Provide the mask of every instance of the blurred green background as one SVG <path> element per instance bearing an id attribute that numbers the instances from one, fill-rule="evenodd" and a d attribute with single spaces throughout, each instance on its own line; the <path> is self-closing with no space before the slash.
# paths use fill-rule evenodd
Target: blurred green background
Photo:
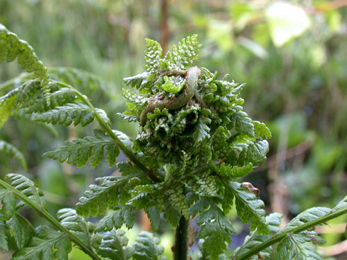
<path id="1" fill-rule="evenodd" d="M 261 197 L 266 203 L 267 212 L 277 211 L 285 215 L 287 221 L 300 212 L 312 206 L 332 206 L 346 194 L 347 146 L 346 131 L 347 107 L 347 1 L 342 0 L 326 1 L 313 0 L 295 1 L 237 0 L 233 1 L 201 0 L 188 1 L 170 0 L 60 0 L 0 0 L 0 22 L 32 45 L 39 57 L 47 67 L 75 67 L 98 75 L 108 86 L 107 90 L 81 90 L 91 98 L 94 105 L 106 110 L 115 128 L 135 137 L 136 125 L 120 121 L 115 113 L 125 111 L 125 103 L 120 93 L 124 85 L 121 79 L 143 71 L 144 38 L 159 40 L 165 51 L 182 38 L 197 33 L 203 46 L 198 65 L 219 71 L 220 78 L 227 73 L 237 82 L 247 83 L 242 95 L 245 100 L 245 110 L 253 119 L 266 122 L 273 132 L 268 161 L 255 170 L 247 179 L 261 190 Z M 47 129 L 35 124 L 11 119 L 0 132 L 0 138 L 16 146 L 27 157 L 29 169 L 25 171 L 16 161 L 0 154 L 0 176 L 13 172 L 24 173 L 32 177 L 45 193 L 53 215 L 60 207 L 72 207 L 95 177 L 112 174 L 117 169 L 110 169 L 104 164 L 94 169 L 89 167 L 80 168 L 61 164 L 42 158 L 42 152 L 55 149 L 65 140 L 91 134 L 91 128 L 57 127 L 58 136 Z M 318 229 L 328 241 L 326 250 L 329 255 L 337 255 L 347 249 L 344 244 L 334 247 L 328 247 L 343 240 L 347 216 L 331 222 L 330 226 Z M 11 79 L 21 72 L 17 64 L 0 64 L 0 82 Z M 29 211 L 24 213 L 34 224 L 42 223 L 42 219 Z M 170 228 L 161 234 L 170 249 Z M 235 236 L 232 247 L 239 245 L 244 235 L 240 224 L 241 236 Z M 70 259 L 85 259 L 78 250 L 74 250 Z M 9 259 L 5 254 L 2 259 Z"/>

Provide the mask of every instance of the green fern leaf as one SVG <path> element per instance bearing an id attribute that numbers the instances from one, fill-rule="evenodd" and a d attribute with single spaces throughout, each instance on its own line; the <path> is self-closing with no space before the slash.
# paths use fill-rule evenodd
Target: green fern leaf
<path id="1" fill-rule="evenodd" d="M 35 236 L 30 242 L 29 246 L 21 249 L 15 252 L 12 256 L 12 260 L 28 260 L 32 259 L 39 260 L 44 260 L 53 259 L 64 260 L 68 259 L 68 253 L 72 250 L 71 243 L 66 234 L 60 232 L 50 227 L 46 226 L 39 226 L 35 231 Z"/>
<path id="2" fill-rule="evenodd" d="M 194 36 L 189 36 L 183 39 L 178 44 L 178 46 L 174 45 L 171 52 L 168 52 L 164 60 L 168 62 L 169 64 L 169 68 L 174 70 L 176 66 L 177 67 L 181 69 L 187 69 L 195 64 L 198 59 L 198 56 L 200 52 L 200 49 L 202 45 L 200 44 L 199 43 L 197 39 L 197 35 L 192 35 Z"/>
<path id="3" fill-rule="evenodd" d="M 295 228 L 308 222 L 323 216 L 330 212 L 331 210 L 330 208 L 322 207 L 315 207 L 307 210 L 306 210 L 298 215 L 294 218 L 284 227 L 282 231 L 286 231 L 289 229 Z"/>
<path id="4" fill-rule="evenodd" d="M 76 211 L 73 209 L 67 208 L 63 208 L 65 209 L 60 209 L 57 214 L 59 220 L 62 226 L 63 226 L 67 229 L 73 234 L 81 240 L 85 244 L 91 247 L 92 239 L 90 235 L 90 223 L 86 222 L 81 216 L 77 215 Z"/>
<path id="5" fill-rule="evenodd" d="M 265 234 L 269 232 L 269 229 L 266 223 L 265 212 L 263 208 L 265 204 L 261 200 L 257 198 L 257 194 L 254 193 L 248 189 L 243 187 L 240 183 L 234 182 L 229 182 L 225 185 L 225 189 L 229 189 L 231 193 L 235 196 L 236 200 L 236 205 L 237 213 L 243 224 L 245 224 L 252 221 L 250 228 L 252 231 L 256 229 L 259 234 Z"/>
<path id="6" fill-rule="evenodd" d="M 151 223 L 152 228 L 154 232 L 158 232 L 161 224 L 161 220 L 160 213 L 159 209 L 157 207 L 153 206 L 148 209 L 145 209 L 148 217 Z"/>
<path id="7" fill-rule="evenodd" d="M 282 215 L 278 213 L 273 213 L 266 217 L 266 222 L 269 227 L 270 233 L 269 231 L 269 235 L 257 235 L 255 231 L 251 233 L 251 235 L 246 237 L 244 242 L 243 245 L 235 250 L 234 254 L 232 259 L 238 259 L 240 255 L 244 254 L 253 248 L 263 243 L 267 240 L 271 238 L 274 234 L 278 233 L 280 229 L 279 227 L 281 223 Z M 251 257 L 250 260 L 258 260 L 260 257 L 265 260 L 270 258 L 272 250 L 271 246 L 267 248 L 258 253 L 258 254 Z"/>
<path id="8" fill-rule="evenodd" d="M 148 87 L 147 80 L 148 76 L 149 78 L 150 73 L 146 72 L 130 77 L 124 78 L 123 80 L 126 85 L 131 86 L 135 88 L 140 90 L 144 89 Z"/>
<path id="9" fill-rule="evenodd" d="M 94 119 L 94 112 L 91 108 L 84 104 L 78 102 L 74 103 L 70 103 L 63 106 L 59 106 L 49 111 L 37 115 L 36 120 L 40 122 L 50 123 L 54 124 L 59 124 L 67 126 L 73 123 L 76 127 L 79 123 L 80 125 L 85 126 L 91 123 Z"/>
<path id="10" fill-rule="evenodd" d="M 223 212 L 214 204 L 210 204 L 210 208 L 202 213 L 198 215 L 197 220 L 196 218 L 197 223 L 201 228 L 198 233 L 198 237 L 204 240 L 203 246 L 203 250 L 210 255 L 211 259 L 218 259 L 218 256 L 224 252 L 228 247 L 228 245 L 231 241 L 231 233 L 236 233 L 230 222 Z"/>
<path id="11" fill-rule="evenodd" d="M 127 247 L 128 241 L 128 240 L 124 235 L 125 232 L 122 230 L 115 230 L 113 229 L 112 231 L 107 233 L 105 237 L 102 239 L 101 243 L 96 251 L 101 256 L 107 259 L 113 260 L 114 259 L 121 260 L 125 260 L 131 258 L 131 257 L 134 253 L 134 249 L 131 247 Z"/>
<path id="12" fill-rule="evenodd" d="M 206 118 L 200 118 L 196 126 L 196 128 L 194 134 L 194 139 L 196 142 L 200 142 L 206 138 L 209 138 L 210 136 L 210 129 L 207 124 L 209 124 L 211 123 L 210 119 Z"/>
<path id="13" fill-rule="evenodd" d="M 16 209 L 16 199 L 12 191 L 8 190 L 0 190 L 0 199 L 2 206 L 2 207 L 0 210 L 0 220 L 9 220 L 13 215 Z"/>
<path id="14" fill-rule="evenodd" d="M 259 136 L 261 138 L 265 138 L 270 139 L 272 135 L 270 129 L 263 123 L 257 121 L 253 121 L 254 129 L 255 134 Z"/>
<path id="15" fill-rule="evenodd" d="M 281 241 L 278 245 L 277 249 L 277 253 L 274 259 L 277 260 L 287 259 L 298 260 L 322 260 L 327 259 L 319 254 L 311 245 L 306 243 L 311 239 L 300 234 L 291 234 Z"/>
<path id="16" fill-rule="evenodd" d="M 32 226 L 28 220 L 16 212 L 12 217 L 7 223 L 15 240 L 18 247 L 18 248 L 22 248 L 28 245 L 29 242 L 32 238 L 34 234 L 34 230 Z"/>
<path id="17" fill-rule="evenodd" d="M 57 160 L 62 163 L 66 161 L 70 164 L 77 164 L 78 168 L 84 166 L 87 162 L 90 157 L 91 161 L 91 166 L 95 167 L 101 163 L 104 154 L 104 150 L 106 150 L 105 155 L 110 167 L 115 164 L 115 160 L 119 154 L 119 149 L 114 140 L 109 137 L 99 130 L 94 130 L 95 137 L 88 136 L 82 139 L 76 139 L 71 142 L 65 142 L 63 146 L 58 149 L 58 150 L 45 153 L 44 156 L 52 159 Z"/>
<path id="18" fill-rule="evenodd" d="M 145 59 L 145 63 L 146 63 L 145 67 L 147 72 L 157 72 L 159 69 L 160 68 L 159 61 L 162 57 L 163 51 L 159 43 L 155 41 L 150 39 L 146 39 Z"/>
<path id="19" fill-rule="evenodd" d="M 240 167 L 236 166 L 231 167 L 230 165 L 223 163 L 220 166 L 218 174 L 221 176 L 226 177 L 230 177 L 234 179 L 237 178 L 243 177 L 247 175 L 251 172 L 253 171 L 253 164 L 251 163 L 248 164 Z"/>
<path id="20" fill-rule="evenodd" d="M 4 251 L 8 251 L 9 250 L 8 239 L 6 224 L 4 221 L 0 221 L 0 250 Z"/>
<path id="21" fill-rule="evenodd" d="M 134 247 L 135 251 L 133 258 L 135 260 L 149 260 L 147 259 L 156 260 L 163 260 L 167 258 L 165 257 L 159 257 L 164 251 L 164 247 L 158 243 L 160 243 L 160 241 L 158 238 L 154 237 L 152 233 L 142 231 L 138 236 L 135 241 Z"/>
<path id="22" fill-rule="evenodd" d="M 24 176 L 19 174 L 11 173 L 13 174 L 8 174 L 7 173 L 6 178 L 11 181 L 11 185 L 16 189 L 26 196 L 31 200 L 39 207 L 42 209 L 46 209 L 47 207 L 45 202 L 43 198 L 42 199 L 43 194 L 41 190 L 39 190 L 31 180 Z M 21 205 L 23 204 L 19 204 L 17 205 Z"/>
<path id="23" fill-rule="evenodd" d="M 246 113 L 242 111 L 238 111 L 232 115 L 230 119 L 232 124 L 235 128 L 235 130 L 239 132 L 239 133 L 243 133 L 249 136 L 254 136 L 254 126 L 251 119 L 248 117 L 247 113 Z"/>
<path id="24" fill-rule="evenodd" d="M 5 123 L 6 123 L 10 116 L 12 116 L 14 111 L 17 98 L 19 91 L 19 89 L 15 89 L 0 98 L 0 130 Z"/>
<path id="25" fill-rule="evenodd" d="M 335 211 L 339 209 L 347 206 L 347 196 L 343 198 L 332 210 L 333 211 Z"/>
<path id="26" fill-rule="evenodd" d="M 48 83 L 48 79 L 47 68 L 43 64 L 37 57 L 32 47 L 26 42 L 18 38 L 18 36 L 10 32 L 0 23 L 0 44 L 1 48 L 0 57 L 0 62 L 2 62 L 5 58 L 7 62 L 11 62 L 17 58 L 17 62 L 22 66 L 20 67 L 28 72 L 33 72 L 35 78 L 39 80 L 41 89 L 46 99 L 48 106 L 50 103 L 50 88 Z"/>
<path id="27" fill-rule="evenodd" d="M 76 209 L 79 215 L 88 216 L 90 215 L 95 216 L 99 214 L 103 214 L 107 209 L 118 205 L 118 204 L 124 197 L 128 198 L 129 192 L 127 185 L 129 181 L 132 177 L 137 177 L 138 175 L 131 175 L 124 177 L 107 177 L 97 178 L 96 181 L 100 182 L 100 185 L 95 185 L 93 184 L 89 186 L 89 190 L 85 192 L 83 197 L 81 197 L 76 205 Z"/>
<path id="28" fill-rule="evenodd" d="M 135 221 L 135 216 L 133 212 L 133 207 L 128 205 L 124 205 L 126 206 L 118 206 L 114 208 L 114 212 L 111 213 L 102 218 L 97 224 L 96 229 L 98 231 L 105 231 L 103 230 L 111 231 L 113 228 L 120 229 L 124 223 L 130 230 L 133 226 Z"/>
<path id="29" fill-rule="evenodd" d="M 238 157 L 237 163 L 239 166 L 243 166 L 248 164 L 251 163 L 255 166 L 260 164 L 264 162 L 266 159 L 266 155 L 269 150 L 269 145 L 267 141 L 268 140 L 260 140 L 256 142 L 248 141 L 248 143 L 244 145 Z"/>
<path id="30" fill-rule="evenodd" d="M 8 156 L 11 157 L 15 158 L 23 167 L 26 171 L 27 169 L 27 164 L 25 159 L 23 155 L 17 148 L 10 144 L 4 141 L 0 140 L 0 152 L 3 153 Z"/>
<path id="31" fill-rule="evenodd" d="M 51 101 L 50 106 L 48 106 L 44 99 L 39 96 L 35 98 L 26 99 L 25 101 L 21 102 L 20 107 L 25 109 L 27 113 L 40 112 L 44 112 L 48 110 L 52 109 L 56 107 L 65 105 L 65 104 L 74 102 L 76 98 L 76 95 L 74 90 L 67 88 L 62 88 L 51 93 Z"/>

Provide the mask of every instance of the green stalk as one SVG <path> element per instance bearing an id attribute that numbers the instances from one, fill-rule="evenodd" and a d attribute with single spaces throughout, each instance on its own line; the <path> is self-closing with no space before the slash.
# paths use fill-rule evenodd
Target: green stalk
<path id="1" fill-rule="evenodd" d="M 174 257 L 174 260 L 185 260 L 187 259 L 188 251 L 188 238 L 189 220 L 182 216 L 180 219 L 178 227 L 176 228 L 175 237 Z"/>
<path id="2" fill-rule="evenodd" d="M 83 251 L 87 254 L 94 260 L 101 260 L 101 258 L 89 247 L 85 244 L 76 236 L 67 229 L 60 224 L 57 220 L 44 209 L 43 209 L 38 206 L 31 200 L 26 196 L 17 190 L 9 184 L 2 180 L 0 180 L 0 186 L 5 189 L 11 190 L 16 197 L 22 201 L 27 205 L 33 209 L 41 216 L 51 223 L 55 228 L 64 233 L 67 234 L 70 240 L 80 247 L 82 251 Z"/>
<path id="3" fill-rule="evenodd" d="M 276 235 L 270 239 L 259 245 L 254 247 L 250 250 L 238 257 L 237 260 L 245 260 L 261 251 L 274 244 L 277 243 L 283 239 L 289 234 L 293 234 L 302 232 L 303 231 L 308 230 L 315 227 L 316 226 L 347 213 L 347 206 L 342 208 L 336 210 L 336 211 L 328 213 L 325 215 L 316 219 L 294 228 L 286 230 L 285 232 L 281 232 Z"/>
<path id="4" fill-rule="evenodd" d="M 116 142 L 119 147 L 127 157 L 142 170 L 152 181 L 156 182 L 160 182 L 160 179 L 151 171 L 137 158 L 133 152 L 126 147 L 123 143 L 115 134 L 112 130 L 110 126 L 107 124 L 96 110 L 95 108 L 88 99 L 87 97 L 77 90 L 71 86 L 62 82 L 54 81 L 56 84 L 62 87 L 66 87 L 72 89 L 81 100 L 93 110 L 96 118 L 99 124 L 110 137 Z"/>

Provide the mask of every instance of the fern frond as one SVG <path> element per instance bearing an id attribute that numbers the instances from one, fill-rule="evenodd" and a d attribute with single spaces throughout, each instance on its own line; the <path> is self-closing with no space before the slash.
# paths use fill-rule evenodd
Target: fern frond
<path id="1" fill-rule="evenodd" d="M 43 194 L 41 190 L 35 186 L 35 185 L 31 180 L 24 176 L 19 174 L 11 173 L 13 174 L 8 174 L 7 173 L 6 178 L 11 181 L 11 186 L 12 186 L 17 190 L 19 191 L 31 200 L 41 209 L 46 209 L 46 204 L 43 198 Z"/>
<path id="2" fill-rule="evenodd" d="M 63 106 L 59 106 L 53 109 L 43 113 L 37 115 L 36 119 L 38 122 L 42 122 L 55 124 L 59 124 L 67 126 L 73 123 L 76 127 L 79 123 L 80 125 L 85 126 L 91 123 L 94 119 L 94 111 L 88 106 L 82 103 L 77 102 L 75 103 L 70 103 Z"/>
<path id="3" fill-rule="evenodd" d="M 171 52 L 168 52 L 165 58 L 166 61 L 169 62 L 169 68 L 174 70 L 176 66 L 181 69 L 187 69 L 195 64 L 198 59 L 198 56 L 200 52 L 200 49 L 202 45 L 200 44 L 199 43 L 197 39 L 197 35 L 192 35 L 194 36 L 189 36 L 181 40 L 178 44 L 178 46 L 174 45 Z"/>
<path id="4" fill-rule="evenodd" d="M 111 213 L 102 218 L 97 224 L 96 229 L 98 231 L 106 231 L 104 230 L 111 231 L 113 228 L 120 229 L 124 223 L 129 229 L 133 227 L 135 220 L 135 216 L 133 212 L 133 207 L 129 205 L 124 205 L 126 206 L 118 206 L 112 209 L 115 210 Z"/>
<path id="5" fill-rule="evenodd" d="M 306 223 L 315 219 L 323 216 L 330 212 L 331 210 L 330 208 L 322 207 L 315 207 L 304 211 L 291 220 L 282 230 L 282 232 L 295 228 Z"/>
<path id="6" fill-rule="evenodd" d="M 83 197 L 81 197 L 76 205 L 76 209 L 79 215 L 88 216 L 90 215 L 95 216 L 104 213 L 107 209 L 118 205 L 119 202 L 123 202 L 124 205 L 130 197 L 129 192 L 127 185 L 132 177 L 137 177 L 138 175 L 131 175 L 124 177 L 107 177 L 97 178 L 96 181 L 100 182 L 100 185 L 95 185 L 93 184 L 89 186 L 89 190 L 84 193 Z"/>
<path id="7" fill-rule="evenodd" d="M 24 101 L 19 106 L 26 109 L 24 110 L 28 113 L 40 112 L 44 112 L 50 109 L 61 106 L 65 105 L 65 104 L 74 102 L 76 98 L 76 94 L 75 93 L 72 89 L 66 88 L 61 88 L 56 91 L 52 92 L 51 93 L 51 101 L 50 106 L 48 106 L 44 99 L 39 96 L 35 98 L 28 99 Z"/>
<path id="8" fill-rule="evenodd" d="M 77 237 L 85 244 L 91 248 L 92 241 L 90 233 L 90 223 L 85 221 L 81 216 L 77 215 L 76 211 L 73 209 L 68 208 L 64 208 L 59 210 L 57 214 L 59 222 L 60 222 L 63 227 L 64 227 Z"/>
<path id="9" fill-rule="evenodd" d="M 115 161 L 119 154 L 119 150 L 117 144 L 108 136 L 98 129 L 94 131 L 95 137 L 89 136 L 82 139 L 76 139 L 71 142 L 66 141 L 62 147 L 57 150 L 48 152 L 44 154 L 45 157 L 56 160 L 60 162 L 66 162 L 70 164 L 77 164 L 78 168 L 84 166 L 87 162 L 90 157 L 91 161 L 90 162 L 92 167 L 95 167 L 101 163 L 104 154 L 104 150 L 106 150 L 105 155 L 110 167 L 114 165 Z"/>
<path id="10" fill-rule="evenodd" d="M 43 64 L 38 58 L 35 53 L 32 47 L 26 42 L 20 39 L 19 39 L 17 35 L 9 31 L 0 23 L 0 63 L 6 59 L 7 62 L 13 62 L 17 57 L 17 61 L 21 66 L 21 68 L 30 73 L 33 72 L 35 78 L 40 82 L 40 86 L 43 93 L 49 106 L 50 102 L 50 88 L 48 82 L 48 77 L 47 68 Z"/>
<path id="11" fill-rule="evenodd" d="M 269 232 L 269 229 L 266 223 L 265 213 L 264 206 L 264 202 L 257 198 L 257 194 L 254 193 L 248 189 L 243 187 L 240 183 L 234 182 L 227 182 L 224 189 L 228 189 L 233 194 L 236 199 L 236 205 L 237 213 L 243 224 L 245 224 L 252 221 L 250 228 L 252 232 L 255 228 L 259 234 L 265 234 Z"/>
<path id="12" fill-rule="evenodd" d="M 8 222 L 7 220 L 7 224 L 10 229 L 18 248 L 22 248 L 28 245 L 32 238 L 34 234 L 34 230 L 30 222 L 25 218 L 18 213 L 16 212 Z"/>
<path id="13" fill-rule="evenodd" d="M 148 232 L 142 231 L 138 236 L 135 241 L 134 247 L 135 251 L 133 258 L 135 260 L 145 260 L 149 259 L 154 260 L 163 260 L 167 258 L 165 257 L 160 257 L 160 256 L 164 251 L 164 247 L 158 243 L 160 243 L 160 240 Z"/>
<path id="14" fill-rule="evenodd" d="M 201 228 L 198 234 L 198 238 L 204 239 L 203 247 L 204 251 L 208 253 L 211 257 L 211 259 L 218 259 L 218 256 L 224 252 L 227 248 L 232 239 L 231 238 L 231 233 L 236 233 L 230 222 L 223 212 L 219 208 L 219 207 L 211 203 L 209 208 L 205 211 L 198 215 L 197 219 L 197 223 Z"/>
<path id="15" fill-rule="evenodd" d="M 12 191 L 6 189 L 4 190 L 0 189 L 0 201 L 2 205 L 2 206 L 0 210 L 0 220 L 9 220 L 13 215 L 16 209 L 16 199 Z"/>
<path id="16" fill-rule="evenodd" d="M 6 224 L 5 222 L 0 220 L 0 250 L 4 251 L 8 251 L 9 250 L 8 235 Z"/>
<path id="17" fill-rule="evenodd" d="M 24 260 L 33 259 L 37 260 L 60 259 L 58 260 L 68 259 L 68 253 L 72 250 L 71 243 L 66 234 L 60 232 L 50 227 L 46 226 L 38 226 L 35 231 L 35 235 L 28 246 L 21 249 L 15 252 L 12 256 L 12 260 Z"/>
<path id="18" fill-rule="evenodd" d="M 230 119 L 231 119 L 231 123 L 233 127 L 234 126 L 236 131 L 240 132 L 238 133 L 243 133 L 250 136 L 254 136 L 254 126 L 251 119 L 248 116 L 248 114 L 242 111 L 238 111 L 232 115 Z"/>
<path id="19" fill-rule="evenodd" d="M 145 88 L 148 87 L 147 84 L 147 79 L 151 73 L 145 72 L 134 76 L 125 78 L 123 79 L 124 83 L 128 86 L 131 86 L 135 88 L 140 90 Z"/>
<path id="20" fill-rule="evenodd" d="M 131 257 L 134 253 L 134 248 L 130 247 L 127 246 L 128 242 L 128 238 L 124 236 L 125 232 L 122 230 L 115 230 L 113 229 L 112 231 L 107 233 L 105 237 L 102 239 L 101 243 L 97 249 L 98 250 L 96 250 L 98 254 L 106 259 L 110 259 L 111 260 L 115 259 L 120 260 L 125 260 L 131 258 Z"/>
<path id="21" fill-rule="evenodd" d="M 310 238 L 306 237 L 301 234 L 291 234 L 280 242 L 277 247 L 277 253 L 274 259 L 277 260 L 287 259 L 300 260 L 322 260 L 327 259 L 321 255 L 314 249 L 312 245 L 306 243 L 310 242 Z"/>
<path id="22" fill-rule="evenodd" d="M 0 140 L 0 152 L 6 155 L 7 156 L 15 158 L 23 167 L 26 171 L 27 167 L 27 164 L 25 159 L 23 155 L 17 148 L 10 144 L 4 141 Z"/>
<path id="23" fill-rule="evenodd" d="M 244 254 L 253 248 L 259 245 L 260 245 L 270 238 L 275 234 L 279 232 L 280 228 L 279 227 L 281 223 L 282 215 L 278 213 L 273 213 L 266 217 L 266 222 L 269 227 L 270 233 L 269 235 L 257 235 L 256 231 L 252 232 L 249 236 L 246 237 L 242 246 L 237 248 L 234 253 L 232 259 L 234 260 L 239 259 L 239 256 Z M 270 258 L 272 250 L 272 249 L 271 245 L 265 249 L 259 252 L 258 253 L 258 254 L 251 257 L 250 260 L 257 260 L 260 258 L 266 260 Z"/>
<path id="24" fill-rule="evenodd" d="M 230 165 L 223 163 L 220 166 L 218 174 L 221 176 L 226 177 L 230 177 L 233 179 L 243 177 L 247 175 L 251 172 L 253 171 L 253 164 L 251 163 L 248 164 L 240 167 L 236 166 L 231 167 Z"/>
<path id="25" fill-rule="evenodd" d="M 145 65 L 146 71 L 151 73 L 152 72 L 157 72 L 159 69 L 160 68 L 159 61 L 162 57 L 163 51 L 159 43 L 155 41 L 150 39 L 146 39 L 145 59 L 146 64 Z"/>
<path id="26" fill-rule="evenodd" d="M 17 98 L 19 91 L 18 89 L 15 89 L 0 98 L 0 130 L 5 123 L 6 123 L 11 115 L 12 117 L 15 106 Z"/>

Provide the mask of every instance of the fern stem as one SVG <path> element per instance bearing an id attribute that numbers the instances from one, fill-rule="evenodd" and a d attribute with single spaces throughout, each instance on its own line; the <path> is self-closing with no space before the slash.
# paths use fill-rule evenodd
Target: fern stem
<path id="1" fill-rule="evenodd" d="M 347 206 L 336 210 L 334 213 L 333 211 L 323 216 L 308 222 L 295 228 L 289 229 L 288 230 L 284 232 L 280 232 L 276 235 L 270 239 L 259 245 L 254 247 L 236 259 L 234 260 L 245 260 L 272 245 L 280 241 L 286 237 L 287 235 L 292 234 L 299 233 L 303 231 L 308 230 L 316 226 L 324 223 L 330 220 L 338 217 L 347 213 Z"/>
<path id="2" fill-rule="evenodd" d="M 96 110 L 95 108 L 88 99 L 87 97 L 77 90 L 71 86 L 62 82 L 56 81 L 55 82 L 58 86 L 65 87 L 69 88 L 74 90 L 77 96 L 87 105 L 92 109 L 93 109 L 94 113 L 99 124 L 110 137 L 116 142 L 119 147 L 127 157 L 128 158 L 136 165 L 154 182 L 160 182 L 160 179 L 151 171 L 137 158 L 133 152 L 126 147 L 123 143 L 114 133 L 109 125 L 107 124 Z"/>
<path id="3" fill-rule="evenodd" d="M 174 257 L 174 260 L 185 260 L 187 259 L 188 251 L 188 238 L 189 220 L 183 216 L 180 219 L 179 224 L 176 230 L 175 237 Z"/>
<path id="4" fill-rule="evenodd" d="M 55 228 L 68 235 L 69 239 L 81 248 L 81 250 L 85 252 L 87 254 L 94 260 L 101 260 L 101 258 L 89 247 L 85 244 L 76 236 L 67 229 L 60 224 L 58 220 L 57 220 L 44 209 L 38 206 L 31 200 L 26 196 L 17 190 L 9 184 L 2 180 L 0 180 L 0 187 L 4 188 L 5 189 L 11 190 L 16 197 L 22 201 L 27 205 L 33 209 L 41 216 L 51 223 Z"/>

